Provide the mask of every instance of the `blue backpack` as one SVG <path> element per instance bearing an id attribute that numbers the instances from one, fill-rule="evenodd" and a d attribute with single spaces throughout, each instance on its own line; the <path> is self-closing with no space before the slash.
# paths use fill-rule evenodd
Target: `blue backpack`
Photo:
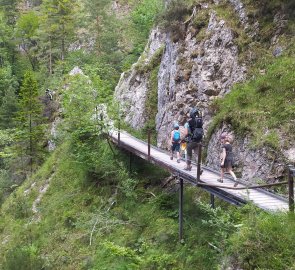
<path id="1" fill-rule="evenodd" d="M 180 141 L 180 131 L 178 130 L 174 130 L 173 137 L 173 142 L 175 143 L 179 143 Z"/>

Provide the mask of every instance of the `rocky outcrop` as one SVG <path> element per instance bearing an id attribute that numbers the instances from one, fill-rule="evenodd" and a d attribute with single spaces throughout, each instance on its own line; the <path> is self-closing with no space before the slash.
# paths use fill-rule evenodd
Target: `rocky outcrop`
<path id="1" fill-rule="evenodd" d="M 165 35 L 161 33 L 158 29 L 154 29 L 151 33 L 149 41 L 147 46 L 144 52 L 136 64 L 133 65 L 130 71 L 122 73 L 121 77 L 117 86 L 115 90 L 115 97 L 118 101 L 120 105 L 121 112 L 123 116 L 125 121 L 130 124 L 132 128 L 138 129 L 142 128 L 146 122 L 147 118 L 145 111 L 145 106 L 147 94 L 149 87 L 149 70 L 143 72 L 142 70 L 149 65 L 152 60 L 154 55 L 163 47 Z"/>
<path id="2" fill-rule="evenodd" d="M 224 95 L 230 91 L 232 85 L 237 82 L 242 81 L 245 77 L 246 67 L 238 63 L 238 52 L 237 47 L 234 42 L 234 33 L 226 25 L 225 21 L 217 19 L 216 13 L 212 12 L 206 32 L 206 36 L 203 40 L 199 40 L 198 36 L 193 36 L 189 27 L 185 40 L 173 43 L 169 37 L 166 38 L 166 49 L 163 56 L 159 72 L 158 89 L 158 112 L 156 120 L 158 135 L 158 146 L 162 147 L 166 147 L 167 135 L 171 127 L 173 121 L 177 120 L 183 122 L 183 117 L 190 107 L 197 106 L 201 108 L 204 114 L 205 130 L 212 119 L 208 107 L 214 98 Z"/>

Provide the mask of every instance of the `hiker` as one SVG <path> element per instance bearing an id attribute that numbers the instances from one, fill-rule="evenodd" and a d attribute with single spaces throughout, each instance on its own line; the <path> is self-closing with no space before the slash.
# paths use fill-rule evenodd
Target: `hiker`
<path id="1" fill-rule="evenodd" d="M 171 146 L 171 155 L 170 159 L 173 160 L 173 155 L 174 151 L 176 151 L 177 157 L 177 163 L 180 163 L 180 148 L 181 136 L 178 123 L 176 123 L 175 122 L 173 132 L 172 130 L 170 138 Z"/>
<path id="2" fill-rule="evenodd" d="M 222 134 L 220 140 L 221 138 L 222 147 L 222 151 L 220 159 L 221 175 L 221 177 L 216 181 L 223 183 L 224 175 L 225 172 L 227 172 L 231 174 L 235 181 L 238 179 L 232 170 L 234 160 L 233 159 L 232 144 L 231 146 L 232 140 L 232 139 L 229 135 L 223 134 Z M 235 187 L 239 184 L 237 183 L 239 182 L 235 182 L 234 187 Z"/>
<path id="3" fill-rule="evenodd" d="M 203 137 L 203 122 L 199 112 L 197 108 L 192 108 L 188 116 L 189 118 L 188 122 L 185 125 L 186 129 L 187 143 L 187 152 L 186 165 L 185 170 L 190 171 L 192 167 L 191 163 L 192 159 L 192 151 L 194 150 L 195 154 L 197 152 L 197 148 Z"/>

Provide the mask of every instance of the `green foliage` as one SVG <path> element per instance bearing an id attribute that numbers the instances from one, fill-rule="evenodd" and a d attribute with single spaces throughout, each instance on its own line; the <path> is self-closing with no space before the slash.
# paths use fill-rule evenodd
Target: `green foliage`
<path id="1" fill-rule="evenodd" d="M 33 245 L 30 246 L 16 247 L 8 252 L 5 259 L 4 268 L 2 269 L 9 270 L 13 270 L 17 269 L 22 270 L 35 270 L 46 269 L 42 266 L 44 265 L 42 260 L 38 255 L 38 248 Z"/>
<path id="2" fill-rule="evenodd" d="M 39 36 L 40 49 L 41 49 L 40 59 L 41 63 L 43 62 L 48 68 L 49 75 L 53 73 L 53 64 L 60 60 L 63 61 L 67 54 L 68 48 L 70 44 L 73 40 L 75 35 L 75 18 L 78 14 L 79 7 L 77 1 L 59 0 L 47 0 L 42 2 L 41 9 L 42 15 L 40 19 Z"/>
<path id="3" fill-rule="evenodd" d="M 278 128 L 284 131 L 288 136 L 292 137 L 294 133 L 292 122 L 294 118 L 294 105 L 292 101 L 295 97 L 295 92 L 293 91 L 295 80 L 294 73 L 291 71 L 295 68 L 295 63 L 293 59 L 288 57 L 282 57 L 273 60 L 271 64 L 267 67 L 265 75 L 258 75 L 253 79 L 243 84 L 236 85 L 232 91 L 222 100 L 216 100 L 216 107 L 218 111 L 214 123 L 217 126 L 224 122 L 230 123 L 237 132 L 243 134 L 248 131 L 253 137 L 253 142 L 257 141 L 256 147 L 266 144 L 277 150 L 279 144 L 277 132 Z"/>
<path id="4" fill-rule="evenodd" d="M 37 82 L 32 72 L 28 71 L 25 75 L 22 86 L 20 90 L 19 97 L 20 95 L 19 104 L 19 109 L 16 120 L 17 120 L 19 130 L 18 135 L 18 150 L 20 156 L 27 156 L 29 160 L 30 171 L 32 172 L 34 165 L 38 164 L 41 160 L 43 152 L 42 146 L 42 142 L 44 134 L 44 131 L 42 123 L 43 122 L 42 111 L 42 105 L 39 99 L 38 89 Z"/>
<path id="5" fill-rule="evenodd" d="M 64 114 L 66 122 L 67 129 L 72 132 L 73 131 L 81 132 L 83 129 L 87 132 L 94 132 L 95 127 L 97 119 L 95 117 L 96 100 L 98 95 L 97 91 L 93 87 L 92 83 L 87 76 L 78 74 L 74 76 L 69 76 L 67 77 L 69 87 L 63 94 L 63 102 Z"/>
<path id="6" fill-rule="evenodd" d="M 176 43 L 179 39 L 183 39 L 185 36 L 185 26 L 183 23 L 189 16 L 192 12 L 193 6 L 194 1 L 176 0 L 174 0 L 169 2 L 169 3 L 159 16 L 158 19 L 159 24 L 163 29 L 164 31 L 169 32 L 172 34 L 172 40 Z"/>
<path id="7" fill-rule="evenodd" d="M 32 11 L 29 11 L 29 12 L 25 14 L 21 14 L 16 24 L 16 37 L 21 47 L 27 56 L 31 64 L 33 70 L 35 70 L 37 66 L 37 57 L 36 53 L 37 49 L 37 36 L 36 38 L 37 31 L 39 27 L 39 21 L 38 17 L 36 13 Z"/>
<path id="8" fill-rule="evenodd" d="M 15 76 L 13 76 L 11 68 L 8 64 L 2 68 L 0 68 L 0 127 L 3 128 L 9 128 L 14 127 L 14 123 L 13 119 L 14 119 L 17 108 L 16 89 L 17 91 L 18 85 Z"/>
<path id="9" fill-rule="evenodd" d="M 156 16 L 162 11 L 163 7 L 163 3 L 162 1 L 154 0 L 145 0 L 141 2 L 141 4 L 136 6 L 131 15 L 131 18 L 134 25 L 139 34 L 145 39 L 148 37 L 150 30 L 152 27 L 154 23 Z"/>
<path id="10" fill-rule="evenodd" d="M 259 214 L 255 213 L 250 220 L 246 221 L 244 225 L 240 228 L 239 232 L 233 235 L 230 239 L 230 244 L 228 247 L 227 252 L 232 258 L 234 264 L 246 270 L 251 269 L 276 269 L 280 270 L 287 269 L 292 269 L 294 266 L 295 251 L 294 237 L 295 237 L 293 228 L 294 226 L 294 217 L 286 214 L 275 214 L 261 213 Z M 267 254 L 267 261 L 265 258 L 265 254 Z"/>
<path id="11" fill-rule="evenodd" d="M 135 68 L 139 74 L 144 74 L 150 72 L 154 69 L 158 67 L 161 61 L 162 56 L 165 48 L 164 46 L 161 46 L 153 55 L 151 59 L 148 62 L 144 57 L 144 56 L 141 57 L 138 62 L 135 66 Z"/>
<path id="12" fill-rule="evenodd" d="M 8 206 L 6 206 L 7 208 L 4 207 L 4 211 L 12 216 L 16 219 L 21 219 L 26 218 L 31 214 L 31 210 L 29 204 L 29 203 L 26 199 L 23 194 L 19 194 L 13 193 L 13 200 L 9 202 Z"/>

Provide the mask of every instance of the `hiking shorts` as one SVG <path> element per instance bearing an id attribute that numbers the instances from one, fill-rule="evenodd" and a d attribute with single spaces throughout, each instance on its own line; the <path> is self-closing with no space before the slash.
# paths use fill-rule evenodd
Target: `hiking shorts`
<path id="1" fill-rule="evenodd" d="M 172 152 L 175 152 L 173 151 L 179 152 L 180 150 L 180 143 L 173 143 L 171 147 Z"/>

